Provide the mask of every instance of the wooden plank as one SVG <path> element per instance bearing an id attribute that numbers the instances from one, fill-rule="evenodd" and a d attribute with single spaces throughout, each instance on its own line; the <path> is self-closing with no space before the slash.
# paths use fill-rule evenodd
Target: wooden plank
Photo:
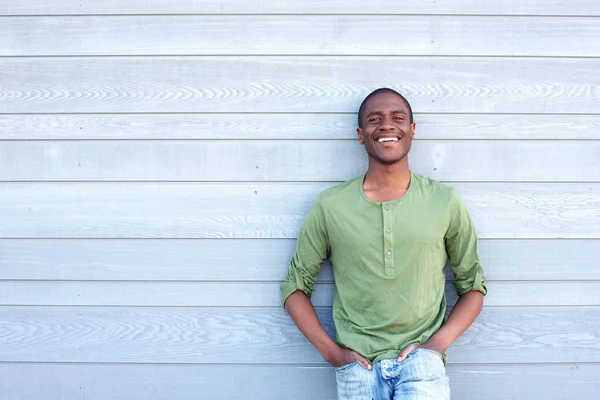
<path id="1" fill-rule="evenodd" d="M 84 364 L 78 363 L 60 364 L 8 363 L 0 365 L 0 397 L 7 399 L 32 400 L 55 400 L 82 398 L 89 400 L 128 400 L 136 398 L 151 400 L 174 398 L 181 400 L 226 398 L 232 400 L 252 399 L 257 400 L 286 398 L 295 399 L 331 400 L 336 398 L 335 373 L 332 367 L 324 366 L 260 365 L 163 365 L 125 364 Z M 521 399 L 536 400 L 578 400 L 596 392 L 600 365 L 591 363 L 585 364 L 475 365 L 450 364 L 447 368 L 453 397 L 466 400 L 486 399 L 491 400 Z M 231 385 L 237 381 L 243 386 Z"/>
<path id="2" fill-rule="evenodd" d="M 63 306 L 145 306 L 168 307 L 174 306 L 195 307 L 275 307 L 281 305 L 280 283 L 231 282 L 225 283 L 183 282 L 90 282 L 0 281 L 0 305 Z M 600 306 L 600 281 L 583 282 L 539 282 L 535 281 L 517 282 L 487 281 L 487 287 L 489 292 L 485 299 L 485 306 Z M 324 307 L 332 305 L 334 288 L 332 283 L 317 283 L 312 298 L 314 306 Z M 452 284 L 446 283 L 446 294 L 449 306 L 453 306 L 458 298 Z M 285 268 L 281 268 L 281 275 L 285 275 Z"/>
<path id="3" fill-rule="evenodd" d="M 307 14 L 398 14 L 403 15 L 418 14 L 441 15 L 505 15 L 558 16 L 563 15 L 600 16 L 600 7 L 597 3 L 586 0 L 574 0 L 567 3 L 559 0 L 547 0 L 541 6 L 539 0 L 505 0 L 501 2 L 483 2 L 479 0 L 449 0 L 441 2 L 433 1 L 405 0 L 401 3 L 390 1 L 379 2 L 375 5 L 358 0 L 330 0 L 325 2 L 316 0 L 294 0 L 258 1 L 230 0 L 226 2 L 217 0 L 131 0 L 124 2 L 117 0 L 107 0 L 100 3 L 92 1 L 70 0 L 24 0 L 17 2 L 10 0 L 0 0 L 0 15 L 80 15 L 91 14 L 102 15 L 135 14 Z"/>
<path id="4" fill-rule="evenodd" d="M 273 181 L 343 181 L 364 173 L 367 163 L 367 153 L 357 140 L 270 141 L 242 140 L 212 141 L 10 141 L 0 143 L 0 181 Z M 600 141 L 420 141 L 414 140 L 409 159 L 412 171 L 440 181 L 499 181 L 561 181 L 600 182 Z"/>
<path id="5" fill-rule="evenodd" d="M 0 113 L 159 112 L 356 112 L 361 101 L 370 91 L 378 87 L 387 86 L 397 89 L 409 99 L 415 111 L 431 113 L 597 113 L 599 106 L 598 96 L 592 96 L 600 90 L 600 58 L 525 58 L 407 57 L 216 57 L 160 57 L 6 58 L 0 65 Z"/>
<path id="6" fill-rule="evenodd" d="M 282 308 L 201 308 L 47 307 L 13 307 L 0 307 L 0 315 L 2 322 L 3 350 L 0 354 L 0 361 L 41 362 L 148 363 L 195 363 L 202 364 L 253 363 L 324 364 L 322 357 L 302 335 Z M 600 309 L 596 307 L 519 307 L 497 308 L 485 308 L 475 323 L 448 351 L 449 363 L 575 363 L 600 361 Z M 331 310 L 319 308 L 318 313 L 329 334 L 333 333 Z"/>
<path id="7" fill-rule="evenodd" d="M 0 279 L 7 280 L 170 281 L 270 281 L 277 282 L 282 280 L 295 247 L 295 239 L 185 239 L 175 240 L 153 239 L 78 239 L 0 239 Z M 600 244 L 598 240 L 492 240 L 479 241 L 486 279 L 491 280 L 553 280 L 558 281 L 581 280 L 600 280 L 600 255 Z M 330 264 L 326 263 L 320 273 L 319 282 L 332 281 L 333 277 Z"/>
<path id="8" fill-rule="evenodd" d="M 317 194 L 332 185 L 320 183 L 275 184 L 261 183 L 216 184 L 182 183 L 159 184 L 155 183 L 30 183 L 0 185 L 0 220 L 0 237 L 5 238 L 295 238 L 307 211 Z M 589 183 L 458 183 L 452 185 L 461 193 L 474 220 L 481 238 L 529 238 L 534 239 L 555 238 L 592 239 L 600 237 L 600 185 Z"/>
<path id="9" fill-rule="evenodd" d="M 0 240 L 0 279 L 28 280 L 32 279 L 65 280 L 128 280 L 225 281 L 231 280 L 250 281 L 281 281 L 295 247 L 294 239 L 199 239 L 166 240 L 160 239 L 90 240 L 36 239 Z M 324 267 L 322 279 L 332 280 L 331 270 Z"/>
<path id="10" fill-rule="evenodd" d="M 119 16 L 16 17 L 0 19 L 0 28 L 6 39 L 0 42 L 0 56 L 147 55 L 352 55 L 503 56 L 557 56 L 588 57 L 600 55 L 600 24 L 598 18 L 514 17 L 508 18 L 452 16 L 309 16 L 305 15 L 297 16 L 173 16 Z"/>
<path id="11" fill-rule="evenodd" d="M 227 140 L 250 139 L 356 139 L 356 113 L 307 114 L 158 114 L 8 114 L 0 115 L 1 140 L 21 140 L 25 139 L 46 140 L 56 139 L 65 140 L 89 140 L 100 139 L 121 140 L 164 139 L 210 139 Z M 527 115 L 511 114 L 507 115 L 485 114 L 421 114 L 415 113 L 417 139 L 433 140 L 471 139 L 514 140 L 557 140 L 597 139 L 600 128 L 600 115 L 557 115 L 550 118 L 546 115 Z"/>

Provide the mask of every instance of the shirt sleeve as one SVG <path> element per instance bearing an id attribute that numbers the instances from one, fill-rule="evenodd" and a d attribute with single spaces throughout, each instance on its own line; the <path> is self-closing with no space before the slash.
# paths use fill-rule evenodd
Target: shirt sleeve
<path id="1" fill-rule="evenodd" d="M 457 192 L 452 190 L 451 213 L 450 223 L 445 236 L 445 244 L 450 266 L 454 276 L 454 285 L 458 295 L 462 295 L 470 291 L 478 291 L 485 295 L 487 292 L 478 246 L 478 240 L 474 225 L 471 219 L 465 204 Z"/>
<path id="2" fill-rule="evenodd" d="M 324 215 L 321 201 L 319 196 L 315 201 L 308 213 L 300 230 L 294 255 L 292 257 L 286 277 L 281 286 L 282 298 L 283 305 L 290 295 L 297 290 L 303 291 L 306 295 L 310 297 L 322 263 L 326 257 L 329 249 L 327 233 Z"/>

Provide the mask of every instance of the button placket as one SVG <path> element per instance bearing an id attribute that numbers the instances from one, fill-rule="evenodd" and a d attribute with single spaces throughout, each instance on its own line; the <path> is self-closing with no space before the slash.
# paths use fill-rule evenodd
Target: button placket
<path id="1" fill-rule="evenodd" d="M 394 275 L 395 271 L 394 269 L 393 244 L 393 236 L 391 228 L 392 214 L 393 210 L 389 204 L 384 204 L 382 208 L 383 214 L 383 230 L 384 256 L 384 266 L 386 275 Z"/>

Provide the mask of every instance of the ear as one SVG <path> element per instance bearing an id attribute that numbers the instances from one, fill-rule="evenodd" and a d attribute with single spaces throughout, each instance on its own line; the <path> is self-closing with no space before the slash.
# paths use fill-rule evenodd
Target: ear
<path id="1" fill-rule="evenodd" d="M 411 126 L 411 140 L 413 140 L 415 135 L 416 123 L 412 123 Z"/>
<path id="2" fill-rule="evenodd" d="M 361 145 L 364 145 L 365 143 L 364 136 L 362 128 L 358 127 L 357 130 L 358 139 Z"/>

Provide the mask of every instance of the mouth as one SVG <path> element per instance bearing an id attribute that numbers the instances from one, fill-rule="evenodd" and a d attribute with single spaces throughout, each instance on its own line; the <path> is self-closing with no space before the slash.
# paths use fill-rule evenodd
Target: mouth
<path id="1" fill-rule="evenodd" d="M 391 142 L 398 142 L 399 139 L 396 137 L 382 137 L 376 140 L 380 143 Z"/>

